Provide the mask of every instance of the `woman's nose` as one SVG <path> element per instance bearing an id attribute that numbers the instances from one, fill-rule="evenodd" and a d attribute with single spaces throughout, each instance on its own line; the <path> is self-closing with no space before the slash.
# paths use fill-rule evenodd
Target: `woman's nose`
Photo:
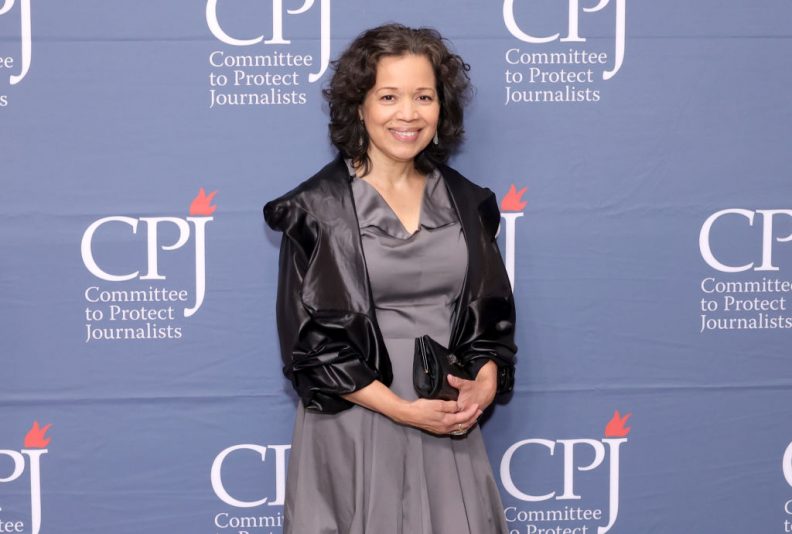
<path id="1" fill-rule="evenodd" d="M 415 103 L 412 99 L 406 98 L 400 102 L 398 117 L 403 120 L 414 120 L 418 115 L 417 108 Z"/>

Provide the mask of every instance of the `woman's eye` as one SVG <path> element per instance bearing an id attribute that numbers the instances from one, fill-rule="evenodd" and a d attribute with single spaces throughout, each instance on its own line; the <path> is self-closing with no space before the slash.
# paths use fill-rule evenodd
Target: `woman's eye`
<path id="1" fill-rule="evenodd" d="M 395 100 L 395 95 L 383 95 L 381 98 L 381 100 L 389 102 Z"/>
<path id="2" fill-rule="evenodd" d="M 420 100 L 425 102 L 429 102 L 433 101 L 433 97 L 429 95 L 421 95 L 419 98 Z"/>

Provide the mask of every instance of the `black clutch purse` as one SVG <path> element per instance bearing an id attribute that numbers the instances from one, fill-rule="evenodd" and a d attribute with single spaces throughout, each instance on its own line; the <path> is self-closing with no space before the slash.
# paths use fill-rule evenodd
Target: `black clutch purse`
<path id="1" fill-rule="evenodd" d="M 444 346 L 438 343 L 428 335 L 415 338 L 415 347 L 413 367 L 413 380 L 415 390 L 419 397 L 425 398 L 447 400 L 456 400 L 458 396 L 458 390 L 449 385 L 446 376 L 450 374 L 464 379 L 471 380 L 471 375 L 460 360 Z"/>

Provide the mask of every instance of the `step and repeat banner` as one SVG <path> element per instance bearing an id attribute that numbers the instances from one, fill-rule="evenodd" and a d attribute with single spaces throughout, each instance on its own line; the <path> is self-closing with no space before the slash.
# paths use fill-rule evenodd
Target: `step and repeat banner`
<path id="1" fill-rule="evenodd" d="M 146 533 L 279 534 L 282 529 L 285 479 L 296 398 L 281 372 L 274 313 L 279 235 L 265 227 L 262 204 L 295 186 L 333 157 L 321 89 L 330 80 L 330 62 L 361 30 L 390 21 L 437 27 L 469 63 L 476 92 L 466 117 L 467 142 L 451 164 L 498 195 L 502 212 L 498 238 L 517 298 L 519 359 L 515 390 L 482 423 L 511 534 L 792 533 L 792 68 L 792 4 L 787 0 L 662 0 L 408 0 L 173 0 L 162 2 L 0 0 L 0 286 L 3 306 L 0 310 L 0 533 Z"/>

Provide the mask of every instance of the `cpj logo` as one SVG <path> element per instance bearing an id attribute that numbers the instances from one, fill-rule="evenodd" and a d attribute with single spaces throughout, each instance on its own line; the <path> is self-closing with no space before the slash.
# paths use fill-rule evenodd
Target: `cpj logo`
<path id="1" fill-rule="evenodd" d="M 525 439 L 510 446 L 503 455 L 500 467 L 500 476 L 503 487 L 514 498 L 524 503 L 550 502 L 550 506 L 543 507 L 509 506 L 505 509 L 506 519 L 510 526 L 510 534 L 548 534 L 562 532 L 569 534 L 587 534 L 596 525 L 597 534 L 606 534 L 616 523 L 619 510 L 620 449 L 628 440 L 627 436 L 632 428 L 624 426 L 631 413 L 622 416 L 617 410 L 606 426 L 604 439 L 578 438 L 553 440 L 542 438 Z M 528 489 L 524 476 L 513 468 L 516 456 L 541 454 L 540 458 L 556 456 L 557 452 L 562 459 L 562 483 L 560 488 L 549 487 Z M 584 498 L 575 487 L 577 472 L 594 471 L 602 466 L 607 470 L 607 486 L 600 493 L 608 496 L 608 513 L 598 507 L 582 506 L 576 503 Z M 588 458 L 593 454 L 593 459 L 587 463 L 579 463 L 581 455 Z"/>
<path id="2" fill-rule="evenodd" d="M 309 17 L 316 0 L 304 0 L 303 5 L 295 9 L 284 9 L 283 0 L 272 0 L 255 4 L 207 0 L 205 13 L 208 27 L 214 37 L 227 47 L 213 49 L 209 55 L 209 108 L 237 106 L 299 105 L 307 103 L 307 94 L 301 89 L 305 78 L 312 84 L 320 79 L 329 65 L 330 51 L 330 0 L 319 0 L 319 13 L 314 34 L 307 42 L 319 41 L 319 59 L 311 52 L 307 53 L 301 49 L 293 50 L 284 21 L 297 16 Z M 266 20 L 270 18 L 269 24 L 264 33 L 260 30 L 246 34 L 242 28 L 247 26 L 248 20 Z M 250 47 L 255 47 L 253 53 L 239 52 Z"/>
<path id="3" fill-rule="evenodd" d="M 0 505 L 0 532 L 8 532 L 38 534 L 40 530 L 42 519 L 41 480 L 41 457 L 48 452 L 47 446 L 51 439 L 44 436 L 52 424 L 47 424 L 42 428 L 36 420 L 24 438 L 24 448 L 20 450 L 0 449 L 0 457 L 6 457 L 10 459 L 12 467 L 10 474 L 0 477 L 0 485 L 10 484 L 15 487 L 22 482 L 21 479 L 27 470 L 30 498 L 30 519 L 29 524 L 22 520 L 7 520 L 7 514 L 12 511 Z M 21 491 L 14 488 L 13 495 L 18 495 Z M 18 484 L 13 484 L 16 480 L 20 480 Z"/>
<path id="4" fill-rule="evenodd" d="M 19 56 L 8 55 L 3 49 L 0 49 L 0 76 L 4 73 L 9 73 L 9 81 L 10 85 L 15 85 L 22 81 L 30 69 L 32 51 L 31 18 L 30 0 L 20 0 L 18 14 L 19 18 L 20 36 L 20 52 Z M 11 11 L 15 4 L 15 0 L 5 0 L 0 7 L 0 16 L 5 15 Z M 8 107 L 9 97 L 5 94 L 0 94 L 0 108 Z M 19 72 L 15 74 L 10 73 L 19 68 Z M 20 64 L 17 66 L 17 58 Z"/>
<path id="5" fill-rule="evenodd" d="M 216 191 L 207 195 L 202 187 L 191 204 L 188 217 L 163 216 L 137 217 L 118 215 L 104 217 L 91 223 L 82 235 L 81 254 L 85 267 L 96 280 L 84 290 L 85 308 L 85 342 L 104 340 L 130 340 L 143 339 L 160 340 L 181 338 L 183 334 L 179 321 L 180 317 L 189 318 L 197 312 L 203 303 L 205 293 L 206 225 L 214 219 L 211 215 L 217 207 L 211 203 Z M 187 258 L 195 275 L 192 290 L 180 286 L 165 286 L 156 284 L 174 278 L 161 265 L 161 250 L 171 253 L 189 245 L 191 240 L 193 252 L 180 255 L 179 259 Z M 180 281 L 188 275 L 183 268 L 179 268 L 175 278 Z"/>
<path id="6" fill-rule="evenodd" d="M 600 100 L 602 83 L 611 79 L 620 71 L 624 60 L 626 40 L 626 0 L 601 0 L 593 7 L 581 7 L 579 0 L 571 0 L 540 8 L 528 0 L 504 0 L 502 14 L 506 29 L 520 43 L 509 46 L 504 53 L 505 67 L 505 105 L 545 102 L 596 102 Z M 611 39 L 597 39 L 597 44 L 590 46 L 581 27 L 581 18 L 587 20 L 597 17 L 609 17 L 605 25 L 610 28 Z M 600 43 L 608 43 L 608 48 L 600 48 Z"/>
<path id="7" fill-rule="evenodd" d="M 792 282 L 773 275 L 792 260 L 790 248 L 778 245 L 792 240 L 792 209 L 757 209 L 729 208 L 720 210 L 708 216 L 702 225 L 699 234 L 699 248 L 702 259 L 711 270 L 700 282 L 701 291 L 699 332 L 733 330 L 792 329 L 792 316 L 787 299 L 792 289 Z"/>
<path id="8" fill-rule="evenodd" d="M 504 260 L 513 291 L 515 287 L 515 278 L 516 220 L 524 215 L 524 211 L 527 201 L 520 200 L 528 187 L 524 187 L 518 191 L 513 183 L 510 188 L 501 201 L 500 209 L 503 223 L 499 227 L 496 236 L 503 230 L 505 235 L 504 238 L 505 245 Z"/>
<path id="9" fill-rule="evenodd" d="M 216 496 L 228 507 L 214 515 L 213 524 L 218 529 L 231 529 L 235 534 L 270 533 L 270 528 L 283 526 L 282 507 L 285 501 L 285 482 L 287 462 L 287 453 L 292 445 L 273 445 L 239 444 L 228 447 L 220 452 L 213 460 L 210 477 L 212 487 Z M 239 482 L 252 472 L 256 474 L 255 478 L 263 487 L 257 486 L 253 495 L 246 497 L 239 495 L 250 493 L 250 489 L 245 490 Z M 256 508 L 266 506 L 266 512 L 256 513 L 245 513 L 243 509 Z"/>

